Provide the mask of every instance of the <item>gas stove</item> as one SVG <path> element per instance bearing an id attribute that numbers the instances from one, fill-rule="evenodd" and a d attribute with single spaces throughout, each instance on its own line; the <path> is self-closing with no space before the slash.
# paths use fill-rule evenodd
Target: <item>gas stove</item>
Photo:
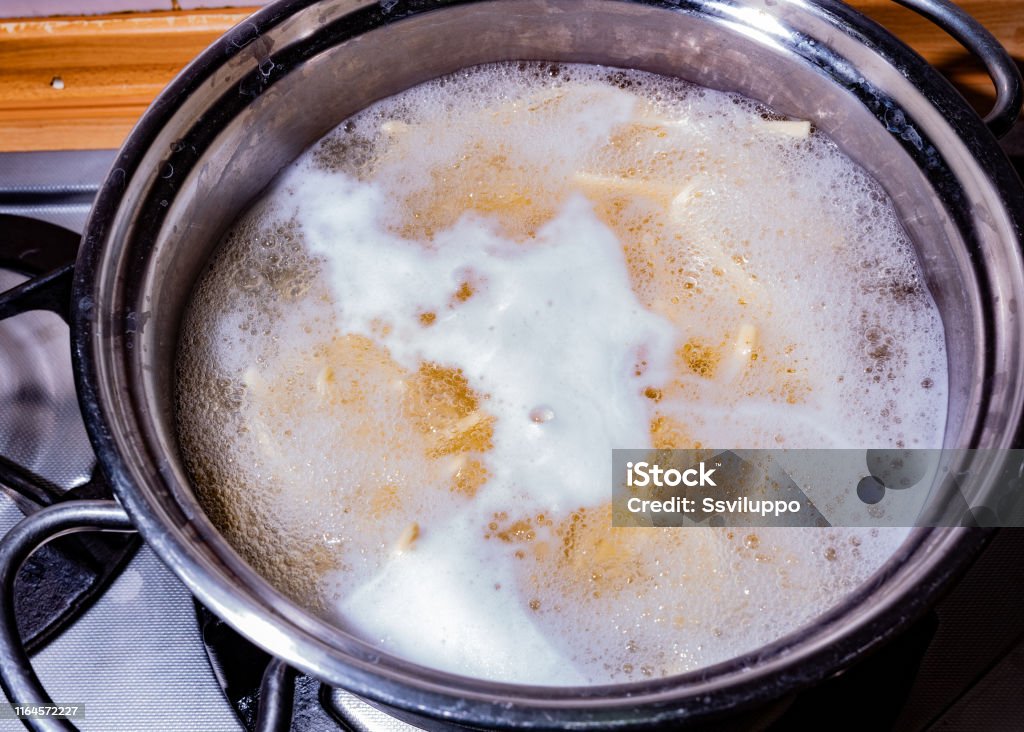
<path id="1" fill-rule="evenodd" d="M 39 677 L 55 702 L 84 709 L 75 722 L 81 730 L 202 730 L 206 732 L 249 730 L 416 730 L 352 696 L 295 673 L 247 643 L 198 603 L 146 545 L 128 535 L 105 540 L 81 534 L 39 551 L 20 573 L 15 601 L 20 629 Z M 979 559 L 934 611 L 889 646 L 845 673 L 791 699 L 782 716 L 758 728 L 780 730 L 826 725 L 844 728 L 916 730 L 1008 730 L 1024 728 L 1024 529 L 1000 531 Z M 67 325 L 52 312 L 30 312 L 0 321 L 0 537 L 24 515 L 61 498 L 106 495 L 78 409 L 73 383 Z M 4 153 L 0 158 L 0 292 L 72 262 L 93 199 L 115 151 Z M 1024 129 L 1019 125 L 1007 144 L 1010 155 L 1024 154 Z M 21 721 L 0 715 L 0 731 L 22 729 Z"/>

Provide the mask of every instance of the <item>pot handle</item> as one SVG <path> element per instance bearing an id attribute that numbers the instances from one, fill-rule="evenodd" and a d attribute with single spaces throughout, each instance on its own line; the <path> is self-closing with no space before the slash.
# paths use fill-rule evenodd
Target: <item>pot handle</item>
<path id="1" fill-rule="evenodd" d="M 54 706 L 35 673 L 20 638 L 16 624 L 14 610 L 14 584 L 18 571 L 27 558 L 37 549 L 49 541 L 67 534 L 84 531 L 121 532 L 135 532 L 134 527 L 121 505 L 111 500 L 83 500 L 67 502 L 47 507 L 23 519 L 8 532 L 0 546 L 0 665 L 0 684 L 12 704 L 34 706 Z M 66 718 L 40 716 L 21 718 L 28 729 L 40 732 L 74 732 L 77 728 Z"/>
<path id="2" fill-rule="evenodd" d="M 1016 63 L 997 39 L 969 14 L 948 0 L 895 0 L 900 4 L 927 18 L 955 39 L 983 62 L 995 86 L 996 98 L 993 108 L 984 118 L 985 123 L 996 138 L 1004 137 L 1013 126 L 1024 104 L 1024 83 Z"/>

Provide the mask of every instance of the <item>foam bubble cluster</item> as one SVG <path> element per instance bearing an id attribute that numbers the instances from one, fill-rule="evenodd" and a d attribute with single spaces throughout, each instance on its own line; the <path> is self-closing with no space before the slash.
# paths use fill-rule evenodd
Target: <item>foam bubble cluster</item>
<path id="1" fill-rule="evenodd" d="M 909 243 L 883 190 L 806 122 L 781 118 L 750 100 L 639 72 L 573 65 L 501 64 L 467 70 L 386 99 L 343 123 L 291 166 L 228 234 L 194 293 L 180 349 L 178 393 L 181 443 L 201 501 L 212 519 L 253 567 L 289 595 L 385 650 L 426 665 L 490 679 L 552 685 L 607 683 L 671 675 L 727 659 L 787 634 L 837 602 L 879 567 L 905 537 L 905 530 L 610 528 L 611 448 L 939 447 L 944 426 L 947 376 L 942 326 Z"/>

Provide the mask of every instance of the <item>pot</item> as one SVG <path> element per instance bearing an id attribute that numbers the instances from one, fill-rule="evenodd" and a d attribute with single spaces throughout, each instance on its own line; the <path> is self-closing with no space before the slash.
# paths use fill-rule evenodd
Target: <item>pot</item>
<path id="1" fill-rule="evenodd" d="M 327 623 L 285 598 L 242 561 L 204 514 L 191 489 L 176 440 L 173 391 L 175 356 L 183 312 L 194 284 L 224 231 L 285 165 L 342 120 L 371 103 L 423 81 L 478 63 L 515 59 L 594 63 L 642 69 L 744 94 L 786 115 L 811 120 L 886 188 L 915 246 L 927 281 L 942 314 L 949 356 L 950 400 L 944 445 L 962 448 L 1006 448 L 1018 446 L 1024 405 L 1024 374 L 1019 357 L 1022 342 L 1024 190 L 993 136 L 1008 131 L 1021 105 L 1021 83 L 1011 60 L 985 31 L 944 0 L 905 0 L 969 45 L 988 64 L 1000 94 L 987 126 L 939 74 L 900 42 L 852 9 L 832 0 L 280 0 L 235 28 L 184 70 L 156 100 L 126 141 L 97 199 L 75 267 L 23 289 L 22 304 L 63 309 L 69 293 L 75 370 L 81 405 L 101 466 L 120 503 L 89 500 L 47 508 L 13 529 L 0 553 L 5 603 L 18 565 L 36 545 L 60 533 L 81 529 L 137 530 L 199 600 L 253 642 L 311 676 L 428 722 L 491 729 L 508 727 L 598 729 L 706 722 L 777 699 L 834 674 L 884 643 L 924 611 L 985 541 L 984 533 L 962 529 L 918 528 L 871 580 L 814 623 L 742 657 L 680 676 L 612 686 L 554 689 L 496 683 L 444 673 L 393 658 Z M 11 628 L 1 628 L 0 676 L 10 699 L 43 703 L 47 700 Z M 64 729 L 54 720 L 40 720 L 38 729 Z"/>

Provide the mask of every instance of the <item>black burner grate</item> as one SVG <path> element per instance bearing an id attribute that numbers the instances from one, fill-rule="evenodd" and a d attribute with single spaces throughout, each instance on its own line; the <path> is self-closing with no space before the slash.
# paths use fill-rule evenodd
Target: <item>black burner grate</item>
<path id="1" fill-rule="evenodd" d="M 79 235 L 62 227 L 18 216 L 0 215 L 0 266 L 8 283 L 26 276 L 36 278 L 20 288 L 0 294 L 0 405 L 0 449 L 8 454 L 0 454 L 0 489 L 12 498 L 23 513 L 28 514 L 62 500 L 111 497 L 109 489 L 97 474 L 88 472 L 78 480 L 64 460 L 69 440 L 79 440 L 82 450 L 89 450 L 74 394 L 68 361 L 63 383 L 48 359 L 55 355 L 44 350 L 24 357 L 12 348 L 30 348 L 32 343 L 53 343 L 54 316 L 26 311 L 36 309 L 59 310 L 67 304 L 67 275 L 78 245 Z M 16 602 L 17 624 L 27 650 L 32 653 L 42 648 L 89 608 L 132 557 L 140 543 L 137 537 L 128 535 L 106 536 L 70 536 L 53 542 L 34 554 L 18 574 Z M 39 448 L 49 440 L 53 445 L 49 452 Z M 63 329 L 61 344 L 68 342 L 66 325 Z M 32 460 L 31 469 L 21 463 Z"/>

